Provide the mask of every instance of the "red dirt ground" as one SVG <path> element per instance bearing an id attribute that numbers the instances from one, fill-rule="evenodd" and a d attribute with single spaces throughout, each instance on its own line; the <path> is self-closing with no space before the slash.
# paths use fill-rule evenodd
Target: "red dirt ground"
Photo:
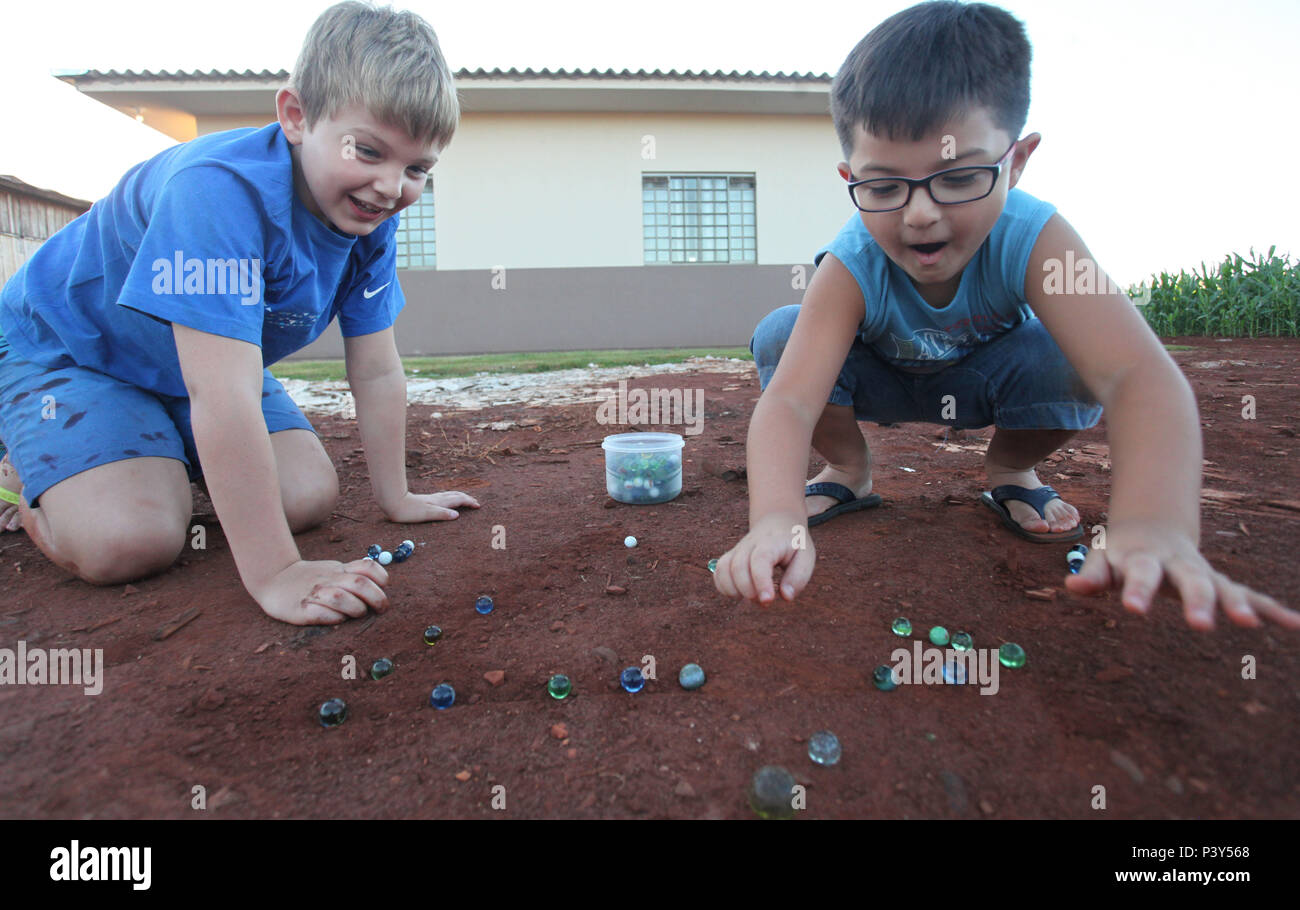
<path id="1" fill-rule="evenodd" d="M 104 694 L 87 698 L 77 686 L 6 686 L 0 690 L 0 815 L 7 817 L 750 817 L 745 789 L 758 766 L 783 764 L 807 787 L 805 817 L 1026 817 L 1251 818 L 1300 816 L 1296 727 L 1300 672 L 1296 634 L 1272 628 L 1193 633 L 1169 598 L 1147 619 L 1124 613 L 1115 596 L 1081 599 L 1063 592 L 1065 545 L 1041 546 L 1012 537 L 978 501 L 988 430 L 961 434 L 926 425 L 867 426 L 884 507 L 840 518 L 814 531 L 819 560 L 811 587 L 796 604 L 762 608 L 729 602 L 716 593 L 705 563 L 733 545 L 747 527 L 746 483 L 722 474 L 741 465 L 757 379 L 704 373 L 656 378 L 649 373 L 633 387 L 706 388 L 705 433 L 688 439 L 684 494 L 662 507 L 613 505 L 603 491 L 602 453 L 595 405 L 453 413 L 435 421 L 430 406 L 409 410 L 410 474 L 419 490 L 466 489 L 484 504 L 454 522 L 402 527 L 385 522 L 372 502 L 354 423 L 324 416 L 316 424 L 340 472 L 343 499 L 333 520 L 298 539 L 305 559 L 355 559 L 372 543 L 419 542 L 415 557 L 391 568 L 389 613 L 331 628 L 300 629 L 269 620 L 242 590 L 218 524 L 206 515 L 208 547 L 133 588 L 92 588 L 49 564 L 24 535 L 0 536 L 5 595 L 0 612 L 0 646 L 103 648 L 106 667 Z M 1202 544 L 1213 565 L 1295 607 L 1299 404 L 1296 342 L 1195 339 L 1177 355 L 1202 408 L 1207 461 Z M 885 695 L 872 687 L 869 673 L 903 643 L 888 627 L 895 615 L 972 632 L 978 648 L 1014 639 L 1029 652 L 1025 669 L 1002 672 L 999 694 L 982 698 L 973 687 L 905 686 Z M 1079 507 L 1089 528 L 1106 520 L 1109 464 L 1103 422 L 1041 475 Z M 809 762 L 805 739 L 819 728 L 838 733 L 845 757 L 830 769 Z M 635 697 L 617 687 L 617 672 L 653 654 L 660 677 Z M 314 719 L 321 701 L 342 696 L 352 712 L 343 727 L 326 731 Z M 675 674 L 688 660 L 702 664 L 710 680 L 698 693 L 681 690 Z M 427 706 L 432 685 L 453 682 L 457 705 L 442 713 Z M 561 703 L 543 688 L 554 671 L 572 676 L 576 695 Z M 376 683 L 364 672 L 381 655 L 397 661 L 396 674 Z M 163 641 L 153 633 L 192 607 L 201 615 Z M 537 421 L 505 432 L 472 429 L 489 418 Z M 435 648 L 421 643 L 422 629 L 436 621 L 447 633 Z M 481 592 L 495 596 L 497 611 L 480 617 L 471 604 Z M 355 655 L 362 679 L 341 680 L 343 656 Z M 1244 394 L 1257 397 L 1257 420 L 1241 419 Z M 1256 658 L 1258 679 L 1242 680 L 1243 655 Z M 206 787 L 207 811 L 191 809 L 194 786 Z M 1091 809 L 1094 785 L 1106 787 L 1107 810 Z M 491 548 L 493 525 L 506 528 L 506 550 Z M 1055 588 L 1053 601 L 1027 599 L 1025 590 Z M 506 671 L 499 687 L 484 680 L 489 670 Z"/>

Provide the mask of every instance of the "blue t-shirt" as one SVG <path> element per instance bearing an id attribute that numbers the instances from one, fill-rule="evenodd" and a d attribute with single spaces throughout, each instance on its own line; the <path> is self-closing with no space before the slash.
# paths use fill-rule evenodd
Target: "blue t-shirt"
<path id="1" fill-rule="evenodd" d="M 0 330 L 20 357 L 48 367 L 85 366 L 159 394 L 187 396 L 170 322 L 259 345 L 267 366 L 311 343 L 338 315 L 343 336 L 365 335 L 390 327 L 406 301 L 397 280 L 394 235 L 399 221 L 391 216 L 365 238 L 339 233 L 311 214 L 296 196 L 290 146 L 277 122 L 264 127 L 237 129 L 203 136 L 165 151 L 129 170 L 107 197 L 44 242 L 0 291 Z"/>
<path id="2" fill-rule="evenodd" d="M 1024 285 L 1029 256 L 1040 232 L 1057 209 L 1014 187 L 1009 193 L 1004 209 L 989 235 L 962 272 L 958 290 L 949 305 L 936 309 L 923 299 L 904 270 L 890 260 L 867 231 L 860 217 L 855 213 L 833 241 L 816 253 L 816 263 L 829 251 L 852 273 L 862 290 L 865 312 L 858 337 L 886 360 L 907 373 L 933 373 L 955 364 L 980 346 L 1034 316 L 1025 299 Z"/>

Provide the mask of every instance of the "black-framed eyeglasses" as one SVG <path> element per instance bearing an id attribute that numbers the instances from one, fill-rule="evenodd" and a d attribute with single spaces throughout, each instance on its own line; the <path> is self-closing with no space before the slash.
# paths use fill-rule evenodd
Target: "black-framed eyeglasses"
<path id="1" fill-rule="evenodd" d="M 1004 163 L 1016 146 L 1015 141 L 997 162 L 991 165 L 957 167 L 940 171 L 920 179 L 901 177 L 885 177 L 851 181 L 848 185 L 849 194 L 855 205 L 861 211 L 872 213 L 890 212 L 907 207 L 915 188 L 924 186 L 936 204 L 953 205 L 976 201 L 986 197 L 993 191 Z"/>

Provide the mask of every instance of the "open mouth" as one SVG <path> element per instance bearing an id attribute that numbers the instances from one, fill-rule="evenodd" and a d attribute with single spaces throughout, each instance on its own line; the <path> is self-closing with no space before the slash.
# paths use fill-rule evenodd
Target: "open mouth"
<path id="1" fill-rule="evenodd" d="M 946 242 L 935 242 L 937 243 L 917 244 L 910 245 L 912 248 L 923 254 L 930 255 L 936 253 L 946 246 Z"/>
<path id="2" fill-rule="evenodd" d="M 349 196 L 350 201 L 360 210 L 364 213 L 370 215 L 376 215 L 381 214 L 385 210 L 376 206 L 370 205 L 352 196 Z"/>

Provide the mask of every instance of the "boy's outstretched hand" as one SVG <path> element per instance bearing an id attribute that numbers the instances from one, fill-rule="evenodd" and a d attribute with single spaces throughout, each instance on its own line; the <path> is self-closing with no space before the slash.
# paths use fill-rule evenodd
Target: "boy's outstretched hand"
<path id="1" fill-rule="evenodd" d="M 408 492 L 393 508 L 384 510 L 389 520 L 400 523 L 415 523 L 457 519 L 459 514 L 455 509 L 459 507 L 480 508 L 479 501 L 459 490 L 429 494 L 417 494 Z"/>
<path id="2" fill-rule="evenodd" d="M 362 559 L 345 564 L 334 561 L 299 561 L 283 569 L 259 590 L 251 592 L 266 613 L 276 619 L 297 625 L 334 624 L 365 615 L 369 608 L 381 613 L 388 608 L 388 598 L 381 587 L 388 582 L 388 572 L 374 560 Z"/>
<path id="3" fill-rule="evenodd" d="M 1113 588 L 1122 588 L 1121 600 L 1127 610 L 1145 614 L 1162 585 L 1175 589 L 1183 602 L 1186 621 L 1193 628 L 1208 630 L 1213 628 L 1217 611 L 1221 607 L 1236 625 L 1258 628 L 1265 618 L 1289 629 L 1300 629 L 1300 614 L 1285 607 L 1274 599 L 1235 582 L 1213 569 L 1187 536 L 1156 523 L 1113 523 L 1107 527 L 1106 548 L 1090 550 L 1082 571 L 1066 578 L 1066 589 L 1076 594 L 1095 595 Z"/>
<path id="4" fill-rule="evenodd" d="M 762 520 L 734 547 L 719 558 L 714 577 L 716 588 L 725 595 L 770 604 L 775 600 L 774 570 L 778 566 L 785 568 L 781 583 L 781 595 L 787 601 L 793 601 L 810 579 L 815 562 L 815 551 L 802 516 L 776 515 Z"/>

